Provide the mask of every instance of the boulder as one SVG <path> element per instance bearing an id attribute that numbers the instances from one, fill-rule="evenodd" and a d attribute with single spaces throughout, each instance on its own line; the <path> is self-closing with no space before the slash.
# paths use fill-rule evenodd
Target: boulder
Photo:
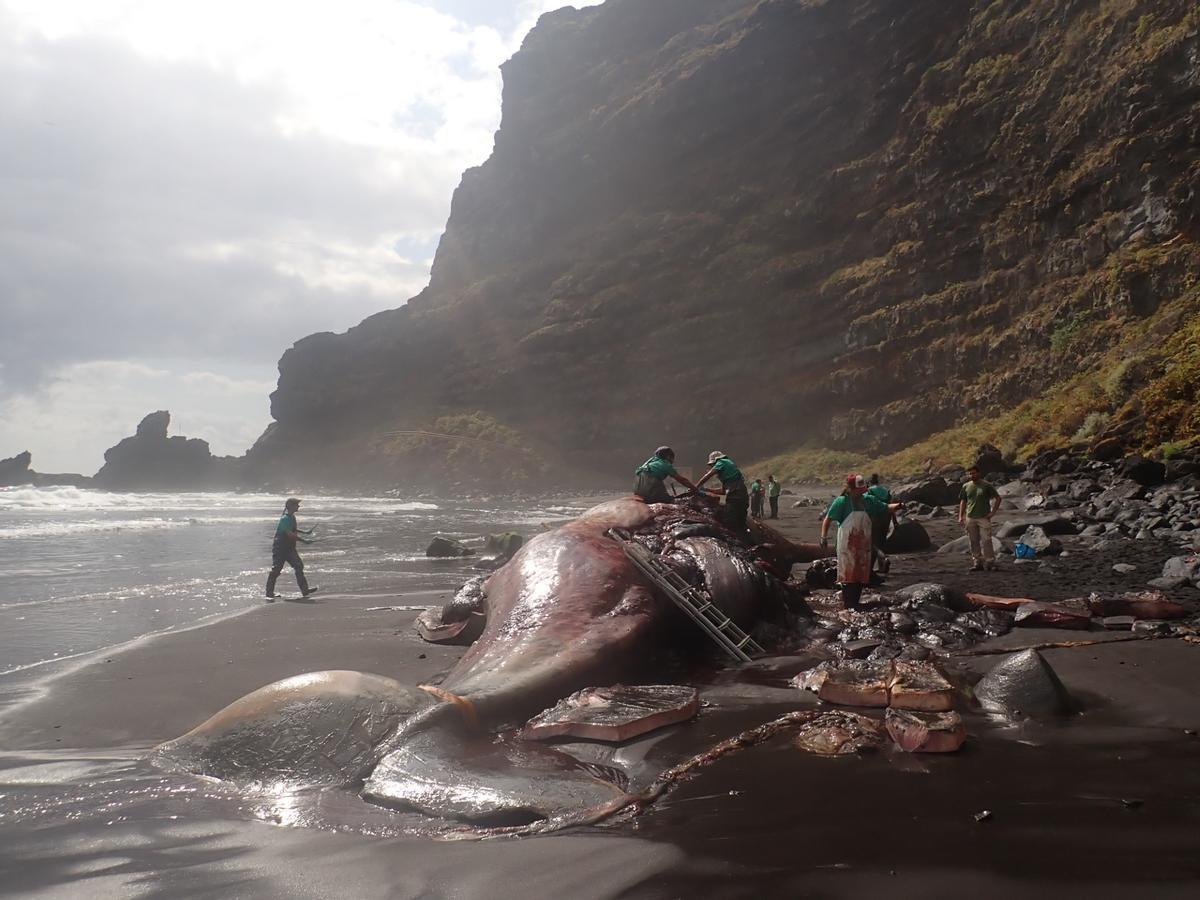
<path id="1" fill-rule="evenodd" d="M 1047 535 L 1073 535 L 1077 532 L 1074 520 L 1064 515 L 1040 517 L 1029 521 L 1027 525 L 1038 527 Z"/>
<path id="2" fill-rule="evenodd" d="M 1123 575 L 1136 573 L 1137 569 L 1137 566 L 1129 563 L 1117 563 L 1112 566 L 1112 570 L 1117 573 Z"/>
<path id="3" fill-rule="evenodd" d="M 1189 579 L 1185 577 L 1159 577 L 1148 581 L 1147 585 L 1152 588 L 1165 591 L 1169 590 L 1173 590 L 1191 585 Z"/>
<path id="4" fill-rule="evenodd" d="M 997 537 L 1003 539 L 1008 539 L 1021 536 L 1029 527 L 1029 523 L 1006 522 L 994 529 L 993 534 Z"/>
<path id="5" fill-rule="evenodd" d="M 985 443 L 979 446 L 974 462 L 984 476 L 992 474 L 1008 474 L 1009 466 L 1004 460 L 1001 451 L 993 445 Z"/>
<path id="6" fill-rule="evenodd" d="M 969 553 L 970 549 L 969 535 L 964 535 L 959 538 L 953 540 L 939 547 L 937 553 Z M 1004 543 L 994 535 L 991 540 L 993 549 L 996 554 L 1000 554 L 1008 552 Z"/>
<path id="7" fill-rule="evenodd" d="M 1067 489 L 1067 495 L 1073 500 L 1077 502 L 1082 502 L 1101 491 L 1099 484 L 1095 481 L 1091 479 L 1081 479 L 1072 482 Z"/>
<path id="8" fill-rule="evenodd" d="M 1054 671 L 1038 651 L 1030 649 L 1010 656 L 993 668 L 975 687 L 975 696 L 986 710 L 1002 714 L 1047 717 L 1067 714 L 1073 709 L 1073 703 L 1068 692 Z"/>
<path id="9" fill-rule="evenodd" d="M 488 535 L 479 560 L 476 564 L 476 568 L 494 569 L 498 568 L 510 560 L 523 545 L 524 537 L 514 531 Z"/>
<path id="10" fill-rule="evenodd" d="M 1112 461 L 1120 457 L 1124 449 L 1123 443 L 1118 438 L 1104 438 L 1093 444 L 1089 452 L 1091 458 L 1098 461 L 1107 462 Z"/>
<path id="11" fill-rule="evenodd" d="M 1174 579 L 1185 578 L 1193 587 L 1200 587 L 1200 555 L 1190 554 L 1192 555 L 1172 557 L 1163 564 L 1162 579 Z"/>
<path id="12" fill-rule="evenodd" d="M 1120 468 L 1121 474 L 1140 485 L 1145 486 L 1153 486 L 1164 483 L 1166 477 L 1166 466 L 1161 462 L 1152 460 L 1140 455 L 1133 455 L 1125 458 L 1122 462 Z"/>
<path id="13" fill-rule="evenodd" d="M 903 519 L 898 521 L 886 540 L 884 548 L 886 553 L 895 554 L 917 552 L 929 549 L 933 545 L 927 531 L 919 522 L 908 519 Z"/>
<path id="14" fill-rule="evenodd" d="M 935 476 L 923 480 L 898 486 L 893 492 L 895 499 L 900 502 L 910 502 L 923 503 L 930 506 L 946 506 L 958 504 L 960 487 L 956 484 L 950 484 L 942 476 Z"/>
<path id="15" fill-rule="evenodd" d="M 1036 551 L 1038 556 L 1053 556 L 1060 555 L 1063 551 L 1063 546 L 1061 542 L 1047 535 L 1044 529 L 1039 526 L 1030 526 L 1022 535 L 1021 542 L 1031 547 Z"/>
<path id="16" fill-rule="evenodd" d="M 431 541 L 426 550 L 426 557 L 438 557 L 445 558 L 473 556 L 475 551 L 463 545 L 458 541 L 440 536 L 436 536 Z"/>

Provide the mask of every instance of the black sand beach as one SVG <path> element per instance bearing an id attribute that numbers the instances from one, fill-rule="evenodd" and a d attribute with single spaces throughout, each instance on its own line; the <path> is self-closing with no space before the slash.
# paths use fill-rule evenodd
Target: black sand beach
<path id="1" fill-rule="evenodd" d="M 242 798 L 219 786 L 158 773 L 137 759 L 156 743 L 186 731 L 239 696 L 281 677 L 321 669 L 359 669 L 418 684 L 448 669 L 463 651 L 423 643 L 411 628 L 416 611 L 371 608 L 433 605 L 448 598 L 441 594 L 359 596 L 330 594 L 313 603 L 277 603 L 216 624 L 140 642 L 86 663 L 49 683 L 44 694 L 10 710 L 0 722 L 4 803 L 10 814 L 0 817 L 0 892 L 11 896 L 330 897 L 662 897 L 857 896 L 882 890 L 893 896 L 1128 896 L 1193 896 L 1200 873 L 1200 647 L 1180 640 L 1129 641 L 1120 633 L 1018 629 L 993 642 L 1003 648 L 1086 637 L 1109 642 L 1045 653 L 1084 710 L 1063 722 L 1006 725 L 974 712 L 965 713 L 970 739 L 961 753 L 940 757 L 880 753 L 861 758 L 821 759 L 797 752 L 785 736 L 732 755 L 701 771 L 636 819 L 547 837 L 448 844 L 411 831 L 411 821 L 342 793 L 297 803 Z M 698 721 L 642 741 L 649 759 L 689 753 L 783 712 L 816 704 L 814 698 L 785 684 L 804 661 L 784 658 L 739 677 L 725 672 L 702 692 L 708 704 Z M 998 594 L 1054 599 L 1128 578 L 1134 588 L 1148 575 L 1116 576 L 1111 558 L 1071 552 L 1048 567 L 1006 565 L 997 573 L 966 573 L 963 558 L 922 554 L 895 558 L 889 588 L 928 579 Z M 792 536 L 812 539 L 817 510 L 785 510 L 781 525 Z M 965 673 L 984 671 L 1004 656 L 974 655 L 950 664 Z"/>

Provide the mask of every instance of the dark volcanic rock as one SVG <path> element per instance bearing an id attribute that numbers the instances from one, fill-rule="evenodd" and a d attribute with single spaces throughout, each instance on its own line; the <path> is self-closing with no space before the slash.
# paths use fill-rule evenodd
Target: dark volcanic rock
<path id="1" fill-rule="evenodd" d="M 105 463 L 93 479 L 96 486 L 111 490 L 181 490 L 230 488 L 237 483 L 239 461 L 231 458 L 213 456 L 206 441 L 178 436 L 168 437 L 169 411 L 158 411 L 148 415 L 139 423 L 135 435 L 124 439 L 104 453 Z"/>
<path id="2" fill-rule="evenodd" d="M 906 553 L 917 552 L 928 549 L 933 545 L 926 529 L 920 523 L 910 519 L 898 520 L 892 531 L 888 536 L 884 548 L 886 553 Z"/>
<path id="3" fill-rule="evenodd" d="M 1196 587 L 1200 587 L 1200 555 L 1193 555 L 1173 557 L 1165 561 L 1161 578 L 1170 580 L 1184 579 Z"/>
<path id="4" fill-rule="evenodd" d="M 11 458 L 0 460 L 0 486 L 8 486 L 32 484 L 34 479 L 33 474 L 30 470 L 32 455 L 29 451 L 24 451 Z"/>
<path id="5" fill-rule="evenodd" d="M 463 545 L 458 541 L 440 536 L 435 536 L 427 547 L 425 553 L 426 557 L 444 557 L 448 558 L 474 556 L 474 550 Z"/>
<path id="6" fill-rule="evenodd" d="M 1139 455 L 1134 455 L 1124 459 L 1121 465 L 1122 474 L 1139 484 L 1145 486 L 1153 486 L 1163 483 L 1166 478 L 1166 468 L 1163 463 L 1145 458 Z"/>
<path id="7" fill-rule="evenodd" d="M 897 501 L 921 503 L 932 507 L 957 505 L 959 497 L 960 486 L 956 484 L 951 484 L 939 475 L 922 481 L 897 486 L 893 493 Z"/>

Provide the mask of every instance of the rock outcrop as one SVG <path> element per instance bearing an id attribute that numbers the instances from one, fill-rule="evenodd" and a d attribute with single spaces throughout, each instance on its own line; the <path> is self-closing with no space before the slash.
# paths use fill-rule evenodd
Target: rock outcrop
<path id="1" fill-rule="evenodd" d="M 229 488 L 237 485 L 241 460 L 233 458 L 212 456 L 207 441 L 182 436 L 168 437 L 169 411 L 157 411 L 146 415 L 137 427 L 135 435 L 122 440 L 104 453 L 105 463 L 93 478 L 95 486 L 109 490 L 199 490 Z"/>
<path id="2" fill-rule="evenodd" d="M 403 306 L 371 317 L 346 333 L 307 336 L 282 357 L 271 426 L 250 455 L 264 466 L 322 476 L 352 460 L 356 471 L 390 464 L 397 478 L 445 470 L 447 455 L 496 477 L 497 460 L 519 472 L 537 460 L 569 458 L 574 471 L 624 472 L 668 438 L 684 463 L 729 442 L 738 459 L 766 455 L 809 441 L 875 453 L 904 447 L 965 417 L 990 414 L 1048 390 L 1129 334 L 1156 343 L 1200 304 L 1192 283 L 1200 262 L 1200 111 L 1200 14 L 1191 0 L 945 2 L 938 0 L 610 0 L 601 6 L 546 14 L 504 70 L 503 120 L 491 159 L 462 177 L 427 289 Z M 436 431 L 431 422 L 481 413 L 505 435 L 496 454 L 475 458 L 477 429 L 398 447 L 386 435 Z M 1122 403 L 1151 373 L 1129 364 L 1105 386 Z M 1119 448 L 1154 421 L 1134 409 L 1109 428 Z"/>
<path id="3" fill-rule="evenodd" d="M 0 460 L 0 487 L 29 485 L 36 486 L 68 486 L 81 487 L 89 485 L 91 479 L 80 474 L 68 473 L 51 474 L 35 472 L 32 468 L 32 455 L 30 451 L 24 451 L 11 458 Z"/>

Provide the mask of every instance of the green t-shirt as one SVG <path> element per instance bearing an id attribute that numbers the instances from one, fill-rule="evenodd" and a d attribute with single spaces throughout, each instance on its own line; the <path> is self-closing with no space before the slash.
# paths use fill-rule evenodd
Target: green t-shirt
<path id="1" fill-rule="evenodd" d="M 850 496 L 843 494 L 834 499 L 825 515 L 840 524 L 856 509 L 867 512 L 872 518 L 888 515 L 887 505 L 869 493 L 866 493 L 856 500 L 852 500 Z"/>
<path id="2" fill-rule="evenodd" d="M 892 496 L 890 491 L 886 486 L 876 484 L 867 489 L 867 493 L 886 504 L 892 502 Z"/>
<path id="3" fill-rule="evenodd" d="M 781 491 L 781 484 L 777 481 L 769 481 L 767 486 L 768 492 L 768 496 L 771 498 L 779 498 Z"/>
<path id="4" fill-rule="evenodd" d="M 978 481 L 969 481 L 963 485 L 960 491 L 960 501 L 966 501 L 966 513 L 968 518 L 984 518 L 988 516 L 991 510 L 990 502 L 999 496 L 998 492 L 992 484 L 983 480 Z"/>
<path id="5" fill-rule="evenodd" d="M 644 472 L 648 472 L 655 477 L 661 480 L 665 480 L 669 476 L 674 476 L 677 474 L 674 465 L 667 460 L 656 456 L 651 458 L 644 463 L 635 471 L 635 475 Z"/>
<path id="6" fill-rule="evenodd" d="M 749 489 L 751 494 L 759 494 L 763 492 L 763 487 L 762 482 L 756 479 L 754 482 L 752 482 Z"/>
<path id="7" fill-rule="evenodd" d="M 276 541 L 283 540 L 288 533 L 296 530 L 297 526 L 296 520 L 294 514 L 285 512 L 278 522 L 275 538 Z"/>
<path id="8" fill-rule="evenodd" d="M 712 464 L 712 468 L 715 469 L 719 479 L 723 485 L 727 485 L 731 483 L 743 480 L 743 476 L 739 469 L 733 461 L 727 457 L 721 457 Z"/>

